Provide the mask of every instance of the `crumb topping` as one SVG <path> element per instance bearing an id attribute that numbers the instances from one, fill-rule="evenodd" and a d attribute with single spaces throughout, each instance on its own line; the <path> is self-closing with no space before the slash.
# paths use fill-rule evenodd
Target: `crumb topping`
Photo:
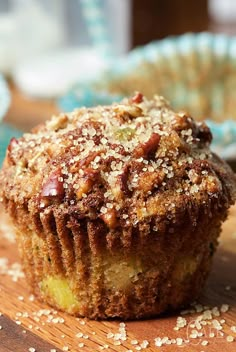
<path id="1" fill-rule="evenodd" d="M 23 204 L 27 201 L 28 206 L 42 212 L 51 205 L 61 203 L 69 209 L 74 209 L 82 215 L 92 218 L 99 217 L 106 223 L 109 228 L 114 228 L 121 222 L 123 226 L 131 223 L 135 226 L 139 222 L 156 214 L 169 214 L 173 219 L 177 211 L 175 204 L 193 200 L 205 202 L 212 198 L 216 198 L 224 191 L 222 183 L 228 171 L 221 161 L 212 154 L 209 148 L 212 137 L 209 129 L 204 122 L 195 122 L 191 116 L 183 112 L 175 113 L 163 97 L 157 96 L 148 101 L 140 92 L 133 97 L 112 105 L 78 109 L 71 113 L 52 117 L 49 121 L 17 140 L 13 139 L 9 145 L 3 169 L 0 175 L 1 184 L 4 184 L 4 189 L 0 195 L 0 201 L 5 197 L 18 201 Z"/>

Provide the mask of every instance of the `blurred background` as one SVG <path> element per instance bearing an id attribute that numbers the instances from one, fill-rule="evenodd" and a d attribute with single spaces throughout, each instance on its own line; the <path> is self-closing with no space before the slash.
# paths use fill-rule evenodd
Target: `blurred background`
<path id="1" fill-rule="evenodd" d="M 0 71 L 9 80 L 12 94 L 12 103 L 6 120 L 24 130 L 47 118 L 55 108 L 51 99 L 63 94 L 76 82 L 86 82 L 95 78 L 106 68 L 110 61 L 125 54 L 133 48 L 170 35 L 177 35 L 189 32 L 211 31 L 232 34 L 236 33 L 236 2 L 232 0 L 138 0 L 50 0 L 0 0 Z M 39 105 L 31 112 L 35 102 L 43 98 Z"/>
<path id="2" fill-rule="evenodd" d="M 10 91 L 11 104 L 4 118 L 4 125 L 0 125 L 0 149 L 3 149 L 3 139 L 6 134 L 4 129 L 13 127 L 22 131 L 26 131 L 59 111 L 57 99 L 64 95 L 75 83 L 86 84 L 94 80 L 119 58 L 125 58 L 128 52 L 134 48 L 171 35 L 178 35 L 190 32 L 200 32 L 205 31 L 232 35 L 236 34 L 236 0 L 230 0 L 97 0 L 0 0 L 0 73 L 6 78 Z M 0 107 L 5 97 L 0 90 Z"/>

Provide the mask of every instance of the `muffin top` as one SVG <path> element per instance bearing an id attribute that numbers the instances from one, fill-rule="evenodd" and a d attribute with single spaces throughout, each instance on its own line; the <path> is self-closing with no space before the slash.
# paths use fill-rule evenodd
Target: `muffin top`
<path id="1" fill-rule="evenodd" d="M 212 137 L 211 132 L 204 122 L 195 122 L 191 116 L 183 112 L 175 113 L 163 97 L 154 96 L 153 100 L 148 100 L 140 93 L 136 93 L 133 97 L 112 105 L 78 109 L 71 113 L 54 116 L 48 121 L 34 129 L 31 133 L 24 134 L 22 138 L 11 140 L 0 176 L 1 189 L 0 194 L 0 201 L 6 202 L 10 200 L 27 207 L 31 213 L 44 212 L 49 208 L 58 207 L 69 214 L 75 214 L 79 218 L 102 219 L 111 230 L 119 225 L 125 226 L 134 225 L 156 216 L 163 217 L 177 221 L 185 209 L 201 207 L 208 209 L 208 205 L 213 203 L 219 206 L 228 208 L 235 198 L 235 176 L 227 165 L 210 151 L 209 147 Z"/>

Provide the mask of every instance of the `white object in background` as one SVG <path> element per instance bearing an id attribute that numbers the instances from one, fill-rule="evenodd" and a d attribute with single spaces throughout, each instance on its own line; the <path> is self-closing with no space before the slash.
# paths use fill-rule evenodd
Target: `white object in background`
<path id="1" fill-rule="evenodd" d="M 107 60 L 114 58 L 117 55 L 125 54 L 130 48 L 130 44 L 131 38 L 130 34 L 131 30 L 131 0 L 89 0 L 77 0 L 81 7 L 83 18 L 93 47 L 95 47 L 101 54 L 103 53 Z"/>
<path id="2" fill-rule="evenodd" d="M 49 98 L 60 96 L 65 93 L 76 83 L 86 83 L 97 78 L 107 67 L 107 62 L 105 61 L 103 56 L 99 56 L 98 52 L 90 47 L 85 47 L 83 48 L 68 48 L 65 50 L 58 50 L 25 63 L 24 65 L 20 65 L 14 73 L 13 78 L 20 89 L 26 94 L 32 97 Z"/>
<path id="3" fill-rule="evenodd" d="M 1 11 L 2 7 L 0 3 L 0 71 L 9 75 L 16 65 L 25 60 L 56 47 L 62 43 L 63 39 L 63 32 L 60 24 L 61 20 L 59 13 L 60 6 L 61 0 L 57 0 L 57 7 L 51 5 L 55 2 L 49 3 L 48 7 L 44 7 L 42 1 L 36 0 L 8 0 L 8 11 Z M 48 11 L 51 6 L 52 11 Z"/>
<path id="4" fill-rule="evenodd" d="M 36 58 L 28 60 L 19 64 L 14 71 L 13 78 L 20 89 L 29 96 L 45 98 L 57 97 L 65 93 L 76 83 L 86 83 L 97 78 L 108 66 L 111 60 L 124 53 L 129 49 L 130 41 L 130 18 L 131 0 L 121 0 L 118 2 L 115 0 L 83 0 L 76 1 L 72 0 L 69 2 L 63 2 L 64 9 L 70 10 L 74 9 L 72 18 L 65 27 L 65 35 L 71 24 L 75 24 L 75 19 L 79 18 L 80 10 L 84 16 L 85 26 L 80 29 L 81 23 L 76 22 L 77 28 L 76 34 L 80 36 L 76 39 L 81 40 L 87 31 L 91 38 L 90 39 L 91 46 L 83 45 L 76 41 L 77 48 L 65 45 L 64 47 L 45 55 L 40 55 Z M 103 43 L 108 47 L 103 51 Z M 100 27 L 100 33 L 96 32 Z M 66 16 L 64 21 L 69 20 Z"/>
<path id="5" fill-rule="evenodd" d="M 12 36 L 16 31 L 16 24 L 13 17 L 7 13 L 5 14 L 1 14 L 0 12 L 0 71 L 4 73 L 9 73 L 11 69 L 14 64 L 16 59 L 13 52 L 15 41 L 14 41 Z"/>
<path id="6" fill-rule="evenodd" d="M 6 113 L 9 107 L 10 103 L 10 94 L 8 89 L 7 84 L 1 74 L 0 77 L 0 123 Z"/>
<path id="7" fill-rule="evenodd" d="M 215 21 L 223 23 L 231 22 L 235 21 L 236 17 L 236 1 L 234 0 L 209 0 L 208 3 L 209 13 L 210 15 Z"/>
<path id="8" fill-rule="evenodd" d="M 132 22 L 131 18 L 132 0 L 107 0 L 108 12 L 109 15 L 108 19 L 108 23 L 111 33 L 112 40 L 115 44 L 114 49 L 114 53 L 117 55 L 122 55 L 128 52 L 131 48 L 131 22 Z"/>

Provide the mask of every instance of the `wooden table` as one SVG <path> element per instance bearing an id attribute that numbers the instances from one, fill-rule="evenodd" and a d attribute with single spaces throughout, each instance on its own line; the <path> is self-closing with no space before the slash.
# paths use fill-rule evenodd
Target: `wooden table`
<path id="1" fill-rule="evenodd" d="M 59 111 L 56 104 L 53 100 L 39 100 L 33 99 L 26 97 L 22 94 L 17 89 L 11 82 L 10 85 L 12 96 L 11 105 L 9 110 L 4 120 L 6 122 L 18 128 L 23 131 L 29 131 L 33 127 L 38 124 L 48 119 L 54 114 L 58 113 Z"/>
<path id="2" fill-rule="evenodd" d="M 21 270 L 13 234 L 2 211 L 0 210 L 0 310 L 0 352 L 23 352 L 32 351 L 41 352 L 68 351 L 72 352 L 79 351 L 137 351 L 141 350 L 152 351 L 177 351 L 182 347 L 185 351 L 208 352 L 231 352 L 236 351 L 236 342 L 227 342 L 227 335 L 236 338 L 236 328 L 232 332 L 231 327 L 236 325 L 236 282 L 235 278 L 236 258 L 236 206 L 231 210 L 229 219 L 224 226 L 219 249 L 215 258 L 212 272 L 200 299 L 201 304 L 209 306 L 210 310 L 215 307 L 226 309 L 230 306 L 227 312 L 220 312 L 220 316 L 212 316 L 222 325 L 222 331 L 214 328 L 212 319 L 206 319 L 210 313 L 204 307 L 206 324 L 197 333 L 201 335 L 196 338 L 194 330 L 191 325 L 201 313 L 189 313 L 183 316 L 186 320 L 186 325 L 179 330 L 174 330 L 179 312 L 170 316 L 166 316 L 151 320 L 125 323 L 125 328 L 116 321 L 106 321 L 96 322 L 83 319 L 78 319 L 55 311 L 49 307 L 40 303 L 31 296 Z M 52 114 L 58 112 L 55 103 L 44 101 L 31 101 L 25 98 L 12 87 L 13 97 L 13 102 L 6 120 L 23 130 L 28 130 L 36 124 L 46 119 Z M 120 328 L 126 331 L 126 340 L 120 340 Z M 160 345 L 160 338 L 163 343 L 161 347 L 156 347 L 155 342 Z M 160 337 L 159 341 L 154 339 Z M 217 308 L 213 312 L 218 312 Z"/>

